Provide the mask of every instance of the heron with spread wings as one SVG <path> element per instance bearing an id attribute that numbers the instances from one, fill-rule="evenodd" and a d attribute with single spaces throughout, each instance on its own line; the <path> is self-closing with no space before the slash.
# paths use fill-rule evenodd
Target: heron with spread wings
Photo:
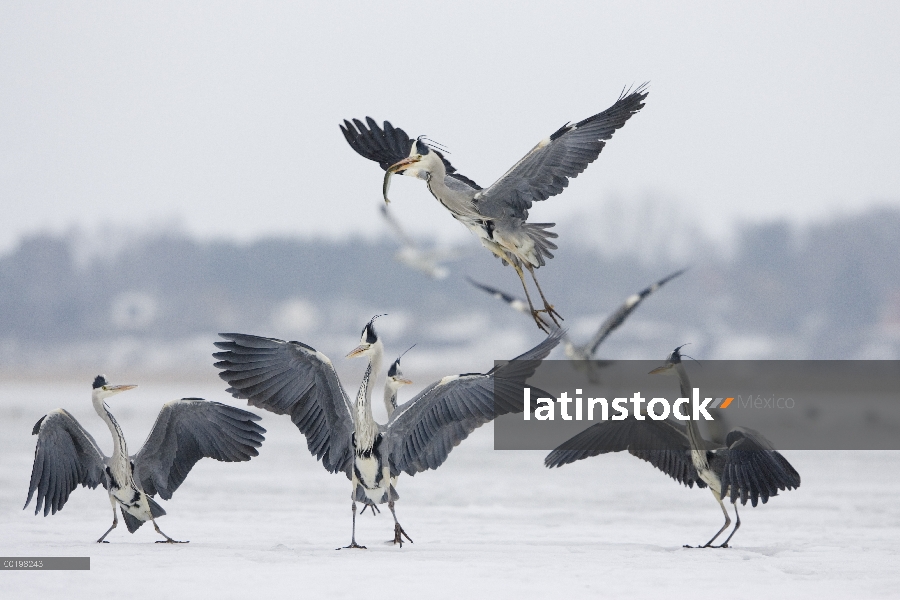
<path id="1" fill-rule="evenodd" d="M 369 362 L 354 402 L 346 393 L 329 358 L 306 344 L 243 334 L 219 334 L 226 340 L 215 344 L 221 351 L 214 354 L 221 378 L 229 384 L 228 392 L 252 405 L 279 414 L 287 414 L 307 440 L 308 449 L 329 472 L 345 474 L 352 484 L 353 531 L 349 548 L 365 548 L 355 541 L 356 502 L 375 505 L 387 503 L 395 520 L 395 543 L 402 545 L 404 536 L 410 539 L 397 520 L 394 504 L 398 497 L 394 484 L 401 473 L 414 474 L 442 466 L 453 448 L 480 426 L 503 414 L 522 412 L 522 390 L 541 362 L 560 341 L 561 331 L 556 331 L 535 347 L 509 362 L 496 366 L 488 372 L 449 375 L 430 385 L 409 401 L 389 410 L 390 418 L 386 425 L 377 424 L 372 415 L 371 397 L 375 378 L 380 371 L 384 347 L 371 320 L 363 329 L 359 344 L 346 357 L 366 357 Z"/>
<path id="2" fill-rule="evenodd" d="M 764 504 L 779 492 L 799 488 L 801 481 L 799 474 L 762 434 L 749 428 L 737 427 L 728 433 L 723 444 L 707 440 L 702 437 L 696 420 L 679 416 L 687 425 L 671 419 L 662 420 L 640 419 L 631 414 L 627 419 L 604 421 L 595 424 L 563 443 L 545 458 L 545 467 L 558 467 L 601 454 L 625 451 L 647 462 L 687 487 L 709 488 L 724 514 L 725 523 L 709 541 L 700 547 L 707 548 L 730 526 L 731 520 L 723 500 L 728 500 L 733 505 L 736 518 L 735 527 L 719 547 L 725 548 L 741 524 L 736 502 L 746 505 L 749 500 L 754 508 L 761 499 Z M 679 379 L 681 398 L 692 398 L 692 388 L 678 347 L 668 357 L 665 364 L 655 369 L 650 373 L 675 375 Z"/>
<path id="3" fill-rule="evenodd" d="M 640 110 L 647 95 L 645 84 L 632 91 L 623 92 L 614 105 L 604 111 L 573 124 L 567 123 L 538 144 L 491 186 L 484 188 L 456 171 L 440 150 L 422 137 L 413 139 L 386 120 L 382 128 L 369 116 L 364 123 L 357 119 L 343 122 L 341 129 L 348 143 L 359 154 L 378 163 L 386 171 L 383 186 L 385 203 L 391 176 L 396 173 L 424 180 L 432 194 L 458 220 L 471 230 L 492 253 L 515 269 L 523 286 L 532 316 L 539 328 L 549 331 L 538 315 L 543 312 L 557 325 L 559 315 L 547 300 L 535 276 L 534 270 L 544 265 L 558 246 L 551 240 L 559 236 L 550 230 L 554 223 L 527 223 L 528 212 L 534 202 L 545 200 L 562 192 L 569 182 L 596 160 L 608 140 L 634 114 Z M 535 310 L 524 276 L 525 269 L 530 273 L 543 302 L 543 309 Z"/>
<path id="4" fill-rule="evenodd" d="M 108 492 L 114 518 L 112 525 L 96 542 L 101 543 L 118 524 L 117 506 L 130 533 L 134 533 L 145 521 L 152 521 L 155 531 L 165 538 L 157 543 L 179 543 L 161 531 L 155 519 L 167 513 L 152 497 L 157 494 L 165 500 L 170 499 L 196 463 L 204 456 L 227 462 L 246 461 L 257 455 L 266 430 L 255 423 L 260 417 L 245 410 L 197 398 L 184 398 L 164 405 L 144 445 L 136 455 L 129 456 L 123 432 L 104 401 L 112 396 L 137 387 L 133 385 L 110 385 L 102 374 L 94 379 L 92 395 L 93 407 L 112 433 L 114 449 L 111 457 L 104 455 L 95 440 L 70 413 L 63 409 L 52 410 L 34 425 L 33 434 L 38 436 L 26 507 L 36 497 L 35 515 L 43 509 L 44 516 L 62 509 L 72 491 L 79 485 L 92 488 L 102 485 Z"/>

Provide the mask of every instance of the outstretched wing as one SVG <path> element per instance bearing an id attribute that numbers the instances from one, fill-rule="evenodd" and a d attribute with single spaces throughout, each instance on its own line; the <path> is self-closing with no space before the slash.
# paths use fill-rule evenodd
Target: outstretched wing
<path id="1" fill-rule="evenodd" d="M 263 442 L 265 429 L 255 423 L 260 417 L 247 411 L 216 402 L 210 402 L 197 398 L 185 398 L 164 404 L 148 437 L 140 451 L 132 458 L 134 466 L 134 477 L 146 493 L 152 495 L 158 494 L 167 501 L 181 484 L 192 468 L 202 458 L 211 458 L 226 462 L 246 461 L 259 454 L 257 449 Z"/>
<path id="2" fill-rule="evenodd" d="M 480 214 L 493 218 L 508 217 L 525 218 L 533 202 L 544 200 L 561 192 L 568 184 L 569 179 L 574 178 L 586 169 L 587 165 L 594 161 L 617 129 L 621 128 L 629 118 L 643 107 L 643 102 L 647 95 L 645 84 L 631 92 L 624 92 L 613 106 L 604 111 L 575 124 L 567 124 L 539 143 L 496 182 L 476 195 L 474 199 Z"/>
<path id="3" fill-rule="evenodd" d="M 631 454 L 648 462 L 680 483 L 690 487 L 695 483 L 701 488 L 707 486 L 699 477 L 691 459 L 690 446 L 684 426 L 670 421 L 639 420 L 631 416 L 623 421 L 604 421 L 593 425 L 561 444 L 545 458 L 545 465 L 549 468 L 557 467 L 590 457 L 613 452 L 627 451 Z"/>
<path id="4" fill-rule="evenodd" d="M 444 462 L 452 449 L 478 427 L 503 414 L 519 412 L 523 409 L 522 391 L 527 379 L 535 372 L 540 363 L 559 342 L 562 332 L 556 331 L 537 346 L 510 362 L 495 368 L 485 374 L 465 374 L 447 377 L 431 385 L 414 398 L 397 408 L 387 426 L 387 436 L 390 443 L 390 457 L 391 475 L 397 475 L 404 471 L 411 475 L 429 469 L 435 469 Z"/>
<path id="5" fill-rule="evenodd" d="M 720 456 L 724 454 L 725 460 L 724 470 L 721 477 L 723 498 L 729 496 L 733 504 L 739 497 L 743 505 L 749 499 L 753 506 L 757 506 L 759 498 L 765 503 L 780 490 L 788 490 L 800 487 L 800 477 L 798 473 L 782 455 L 773 449 L 770 443 L 760 433 L 748 428 L 739 427 L 729 432 L 726 438 L 727 448 L 713 454 Z"/>
<path id="6" fill-rule="evenodd" d="M 392 165 L 409 156 L 412 148 L 413 140 L 402 129 L 393 127 L 389 121 L 384 121 L 384 130 L 370 117 L 366 117 L 366 125 L 356 118 L 351 122 L 347 120 L 339 126 L 349 145 L 359 154 L 365 158 L 377 162 L 385 172 Z M 447 175 L 465 183 L 476 190 L 482 189 L 475 182 L 460 174 L 438 150 L 431 148 L 442 160 Z"/>
<path id="7" fill-rule="evenodd" d="M 44 516 L 62 509 L 72 491 L 79 485 L 94 489 L 100 484 L 106 485 L 104 474 L 107 457 L 102 453 L 93 437 L 65 409 L 57 409 L 42 417 L 35 425 L 32 433 L 38 437 L 28 495 L 24 509 L 37 491 L 35 513 L 39 513 L 42 507 Z"/>
<path id="8" fill-rule="evenodd" d="M 214 365 L 223 371 L 218 375 L 231 386 L 227 391 L 237 398 L 247 399 L 249 404 L 277 414 L 289 414 L 293 422 L 306 438 L 309 450 L 329 472 L 347 471 L 352 463 L 351 438 L 353 431 L 353 419 L 349 400 L 328 357 L 305 344 L 249 335 L 229 333 L 219 335 L 229 341 L 214 344 L 222 350 L 213 355 L 218 361 Z"/>
<path id="9" fill-rule="evenodd" d="M 604 321 L 588 346 L 591 356 L 597 351 L 597 349 L 608 336 L 623 323 L 628 316 L 639 306 L 642 301 L 669 281 L 679 276 L 684 273 L 686 269 L 681 269 L 656 282 L 630 297 L 612 314 Z"/>

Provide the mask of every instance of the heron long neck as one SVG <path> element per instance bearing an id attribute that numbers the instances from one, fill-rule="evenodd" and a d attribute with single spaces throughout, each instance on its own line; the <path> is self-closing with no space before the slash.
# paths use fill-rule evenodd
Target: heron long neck
<path id="1" fill-rule="evenodd" d="M 708 461 L 706 455 L 706 445 L 703 439 L 697 422 L 690 418 L 687 422 L 687 432 L 692 454 L 692 461 L 695 467 L 700 470 L 709 468 Z M 681 397 L 688 398 L 692 398 L 693 389 L 687 375 L 686 371 L 681 363 L 675 365 L 680 385 L 681 393 Z"/>
<path id="2" fill-rule="evenodd" d="M 471 225 L 470 221 L 479 221 L 484 218 L 473 208 L 471 190 L 467 192 L 460 189 L 455 189 L 447 185 L 448 178 L 443 162 L 433 152 L 426 157 L 427 162 L 425 166 L 429 174 L 426 180 L 430 191 L 440 203 L 452 213 L 456 218 L 461 220 L 469 226 Z"/>
<path id="3" fill-rule="evenodd" d="M 384 390 L 384 402 L 388 418 L 390 418 L 397 407 L 397 388 L 392 387 L 389 382 L 386 382 Z"/>
<path id="4" fill-rule="evenodd" d="M 102 399 L 95 397 L 93 401 L 94 408 L 100 417 L 107 425 L 112 435 L 114 447 L 112 458 L 113 462 L 120 457 L 128 458 L 128 452 L 124 435 L 119 425 L 111 413 L 108 407 Z"/>
<path id="5" fill-rule="evenodd" d="M 377 343 L 373 352 L 370 356 L 370 360 L 362 380 L 356 399 L 355 432 L 357 450 L 368 450 L 373 446 L 377 432 L 377 426 L 372 415 L 371 398 L 373 379 L 380 370 L 383 350 L 380 343 Z"/>

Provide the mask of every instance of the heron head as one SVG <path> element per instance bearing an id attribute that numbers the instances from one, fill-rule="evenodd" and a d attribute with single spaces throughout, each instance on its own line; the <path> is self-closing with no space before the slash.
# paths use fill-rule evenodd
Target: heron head
<path id="1" fill-rule="evenodd" d="M 665 364 L 650 371 L 649 374 L 676 374 L 676 365 L 681 364 L 682 355 L 680 351 L 687 343 L 674 349 L 667 357 Z"/>
<path id="2" fill-rule="evenodd" d="M 388 175 L 395 174 L 399 174 L 427 180 L 430 176 L 438 167 L 438 165 L 443 166 L 443 162 L 438 153 L 429 146 L 423 139 L 424 136 L 421 136 L 412 143 L 409 155 L 405 158 L 390 166 L 387 170 Z"/>
<path id="3" fill-rule="evenodd" d="M 388 371 L 386 384 L 393 390 L 397 390 L 404 385 L 408 385 L 413 383 L 412 381 L 404 377 L 400 369 L 400 358 L 397 358 L 392 364 Z"/>
<path id="4" fill-rule="evenodd" d="M 373 352 L 380 341 L 374 328 L 374 320 L 385 315 L 376 315 L 365 326 L 362 331 L 360 341 L 358 346 L 345 356 L 348 358 L 352 358 L 369 355 Z"/>
<path id="5" fill-rule="evenodd" d="M 93 395 L 100 399 L 104 399 L 119 393 L 130 390 L 138 386 L 135 385 L 110 385 L 104 375 L 98 375 L 93 382 Z"/>

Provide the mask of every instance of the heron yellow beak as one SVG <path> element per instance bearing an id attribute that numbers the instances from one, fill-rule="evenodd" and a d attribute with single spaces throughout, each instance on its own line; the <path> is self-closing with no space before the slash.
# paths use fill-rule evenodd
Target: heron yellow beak
<path id="1" fill-rule="evenodd" d="M 395 378 L 396 382 L 403 385 L 409 385 L 413 383 L 411 380 L 404 378 Z"/>
<path id="2" fill-rule="evenodd" d="M 106 386 L 105 389 L 110 392 L 117 393 L 127 391 L 133 389 L 137 387 L 137 385 L 114 385 L 112 386 Z"/>
<path id="3" fill-rule="evenodd" d="M 650 375 L 663 374 L 667 373 L 671 370 L 672 366 L 670 363 L 665 365 L 661 366 L 654 369 L 649 372 Z"/>
<path id="4" fill-rule="evenodd" d="M 414 164 L 422 159 L 421 155 L 416 154 L 399 161 L 388 168 L 385 175 L 383 185 L 383 197 L 386 204 L 390 202 L 388 196 L 388 192 L 390 184 L 390 180 L 393 174 L 406 168 L 410 165 Z"/>
<path id="5" fill-rule="evenodd" d="M 347 354 L 345 358 L 353 358 L 357 357 L 361 355 L 370 348 L 370 345 L 360 345 Z"/>

